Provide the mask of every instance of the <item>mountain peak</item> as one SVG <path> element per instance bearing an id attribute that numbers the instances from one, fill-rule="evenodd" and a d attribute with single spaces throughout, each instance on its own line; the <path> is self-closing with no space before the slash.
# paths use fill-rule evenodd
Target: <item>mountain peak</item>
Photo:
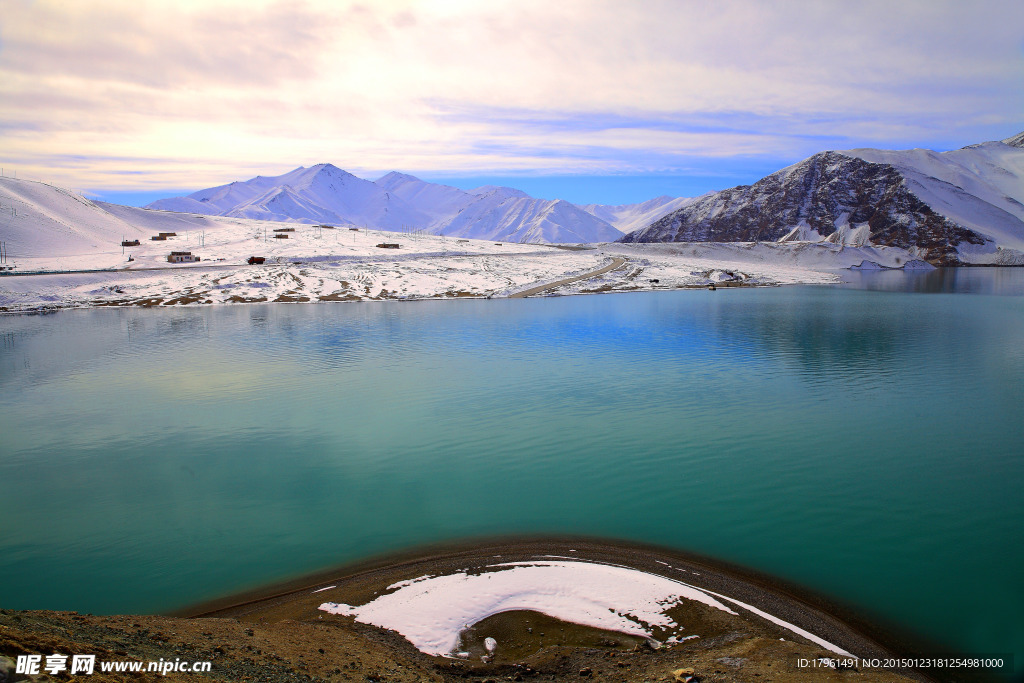
<path id="1" fill-rule="evenodd" d="M 369 183 L 330 163 L 320 163 L 304 169 L 301 167 L 277 179 L 280 183 L 293 185 L 297 187 L 311 184 L 332 183 L 337 181 L 343 184 L 351 182 Z"/>
<path id="2" fill-rule="evenodd" d="M 1019 148 L 1024 148 L 1024 132 L 1005 139 L 1001 141 L 1007 145 Z"/>
<path id="3" fill-rule="evenodd" d="M 409 180 L 422 182 L 420 179 L 412 175 L 396 171 L 392 171 L 373 182 L 380 182 L 388 179 L 409 181 Z"/>
<path id="4" fill-rule="evenodd" d="M 411 183 L 423 184 L 425 182 L 414 176 L 396 171 L 392 171 L 372 182 L 381 187 L 387 189 L 392 189 L 400 185 Z"/>
<path id="5" fill-rule="evenodd" d="M 326 173 L 330 174 L 341 173 L 347 173 L 347 172 L 330 163 L 319 163 L 309 168 L 308 170 L 318 173 Z"/>

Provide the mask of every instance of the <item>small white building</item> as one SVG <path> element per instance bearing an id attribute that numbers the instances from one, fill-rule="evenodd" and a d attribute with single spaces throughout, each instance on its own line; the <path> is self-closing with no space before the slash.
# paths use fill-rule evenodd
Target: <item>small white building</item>
<path id="1" fill-rule="evenodd" d="M 175 263 L 199 262 L 201 258 L 197 255 L 193 255 L 190 251 L 172 251 L 167 258 L 168 262 Z"/>

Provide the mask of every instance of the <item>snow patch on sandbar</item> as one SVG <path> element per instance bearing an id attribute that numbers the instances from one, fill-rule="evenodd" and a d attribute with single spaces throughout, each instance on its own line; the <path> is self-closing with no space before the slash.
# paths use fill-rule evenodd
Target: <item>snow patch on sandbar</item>
<path id="1" fill-rule="evenodd" d="M 395 584 L 397 589 L 361 606 L 325 602 L 319 609 L 334 614 L 352 615 L 359 621 L 398 631 L 426 654 L 450 656 L 458 646 L 460 632 L 470 625 L 498 613 L 517 610 L 534 610 L 569 622 L 651 638 L 651 627 L 672 628 L 678 625 L 664 612 L 684 600 L 693 600 L 731 614 L 737 613 L 705 592 L 668 578 L 624 567 L 578 561 L 539 560 L 491 565 L 484 572 L 472 574 L 461 572 Z"/>
<path id="2" fill-rule="evenodd" d="M 459 571 L 448 575 L 428 575 L 392 584 L 389 592 L 361 606 L 324 602 L 318 609 L 333 614 L 352 616 L 358 621 L 397 631 L 425 654 L 458 658 L 461 632 L 479 621 L 502 612 L 525 610 L 537 611 L 568 622 L 650 638 L 653 630 L 680 628 L 666 612 L 685 600 L 695 601 L 733 615 L 739 614 L 724 603 L 729 603 L 759 616 L 838 654 L 851 655 L 847 651 L 795 625 L 741 601 L 676 580 L 623 566 L 577 560 L 540 559 L 490 565 L 478 572 Z M 669 638 L 669 642 L 682 642 L 696 635 L 681 636 L 677 633 Z"/>

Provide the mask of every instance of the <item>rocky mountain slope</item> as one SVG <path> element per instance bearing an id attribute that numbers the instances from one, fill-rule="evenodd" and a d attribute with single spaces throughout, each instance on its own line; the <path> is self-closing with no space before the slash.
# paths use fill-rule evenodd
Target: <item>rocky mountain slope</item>
<path id="1" fill-rule="evenodd" d="M 878 245 L 902 247 L 935 265 L 985 264 L 1024 264 L 1024 133 L 999 142 L 989 142 L 939 154 L 928 150 L 891 151 L 867 149 L 822 152 L 768 176 L 750 186 L 735 187 L 695 199 L 674 212 L 622 238 L 622 242 L 759 241 L 824 241 L 853 246 Z"/>

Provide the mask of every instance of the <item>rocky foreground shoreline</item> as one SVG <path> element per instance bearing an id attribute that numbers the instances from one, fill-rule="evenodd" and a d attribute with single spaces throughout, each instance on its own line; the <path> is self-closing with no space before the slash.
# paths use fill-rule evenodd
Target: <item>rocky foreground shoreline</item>
<path id="1" fill-rule="evenodd" d="M 478 568 L 499 553 L 505 560 L 546 557 L 569 544 L 532 541 L 477 545 L 329 571 L 255 593 L 192 609 L 183 616 L 132 615 L 98 616 L 69 612 L 0 610 L 0 657 L 0 681 L 247 681 L 273 683 L 430 681 L 440 683 L 464 682 L 602 680 L 628 683 L 653 682 L 907 681 L 929 680 L 909 671 L 832 669 L 819 662 L 836 654 L 748 610 L 732 615 L 697 605 L 681 616 L 695 635 L 680 642 L 665 643 L 565 622 L 532 611 L 510 612 L 487 618 L 466 631 L 467 642 L 493 634 L 500 643 L 497 656 L 454 658 L 425 655 L 398 633 L 319 610 L 322 600 L 344 600 L 357 605 L 408 577 Z M 617 562 L 655 573 L 670 560 L 674 567 L 687 567 L 702 589 L 721 591 L 802 626 L 862 656 L 884 656 L 886 650 L 833 616 L 790 595 L 728 571 L 672 554 L 573 540 L 570 553 L 593 562 Z M 96 655 L 95 673 L 70 675 L 70 668 L 52 674 L 42 671 L 48 655 Z M 19 655 L 42 655 L 40 674 L 29 675 L 14 673 Z M 144 670 L 150 663 L 179 669 L 196 662 L 210 662 L 207 673 L 171 671 L 165 675 Z M 142 662 L 143 671 L 100 671 L 104 662 Z"/>
<path id="2" fill-rule="evenodd" d="M 688 677 L 709 683 L 731 681 L 891 681 L 914 680 L 886 671 L 835 671 L 825 668 L 797 668 L 796 659 L 829 655 L 819 648 L 779 640 L 763 633 L 738 630 L 714 639 L 655 649 L 642 645 L 625 648 L 608 642 L 590 647 L 556 645 L 514 664 L 491 664 L 446 660 L 425 656 L 398 635 L 358 624 L 293 622 L 252 623 L 230 618 L 181 618 L 154 616 L 95 616 L 66 612 L 0 610 L 0 650 L 9 660 L 0 660 L 0 681 L 21 680 L 48 681 L 257 681 L 271 683 L 310 683 L 315 681 L 464 682 L 599 680 L 635 682 L 684 680 Z M 21 676 L 13 673 L 14 661 L 19 654 L 95 654 L 98 661 L 211 661 L 210 673 L 104 673 L 70 676 L 65 672 L 54 675 Z"/>

